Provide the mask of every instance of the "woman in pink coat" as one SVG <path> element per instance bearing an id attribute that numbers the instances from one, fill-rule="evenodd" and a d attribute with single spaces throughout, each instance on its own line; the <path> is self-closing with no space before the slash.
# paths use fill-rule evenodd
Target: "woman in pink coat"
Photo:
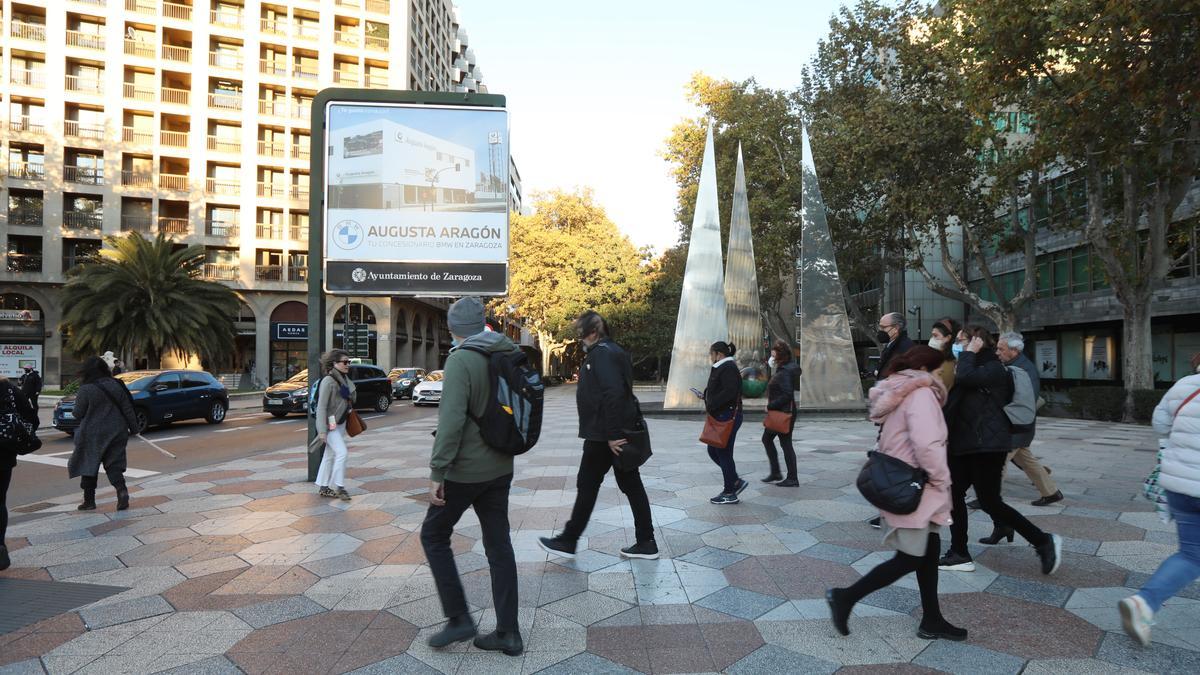
<path id="1" fill-rule="evenodd" d="M 879 451 L 927 471 L 928 479 L 917 510 L 909 514 L 880 513 L 890 528 L 883 541 L 897 552 L 895 556 L 871 570 L 850 587 L 829 589 L 826 594 L 835 627 L 841 635 L 849 635 L 848 620 L 854 605 L 869 594 L 894 583 L 907 574 L 916 572 L 923 612 L 917 635 L 924 639 L 966 640 L 967 630 L 952 626 L 941 614 L 937 593 L 941 528 L 951 522 L 950 478 L 946 455 L 947 429 L 941 408 L 946 396 L 946 387 L 936 374 L 944 359 L 942 352 L 927 346 L 917 346 L 897 357 L 889 364 L 884 376 L 870 391 L 870 419 L 881 426 Z"/>

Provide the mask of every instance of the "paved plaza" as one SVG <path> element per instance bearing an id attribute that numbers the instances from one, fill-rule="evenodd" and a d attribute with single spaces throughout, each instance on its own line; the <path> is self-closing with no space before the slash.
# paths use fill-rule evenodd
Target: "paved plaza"
<path id="1" fill-rule="evenodd" d="M 707 500 L 720 491 L 720 474 L 698 442 L 700 421 L 651 420 L 656 455 L 644 468 L 662 560 L 623 562 L 616 551 L 634 541 L 629 509 L 609 476 L 577 560 L 549 559 L 535 542 L 561 528 L 569 514 L 579 453 L 572 386 L 551 389 L 540 445 L 517 461 L 510 511 L 519 575 L 524 656 L 513 658 L 466 646 L 435 652 L 424 643 L 444 619 L 420 545 L 433 419 L 374 429 L 351 444 L 348 503 L 321 499 L 304 479 L 307 461 L 302 447 L 141 481 L 133 490 L 132 510 L 115 513 L 112 490 L 104 490 L 98 512 L 76 513 L 77 494 L 66 495 L 18 517 L 8 534 L 14 567 L 0 574 L 0 593 L 29 598 L 24 608 L 0 608 L 8 618 L 40 612 L 48 617 L 0 634 L 0 673 L 630 673 L 1019 673 L 1200 672 L 1200 588 L 1192 586 L 1162 610 L 1151 649 L 1140 649 L 1122 633 L 1115 603 L 1138 586 L 1177 545 L 1172 527 L 1161 523 L 1138 492 L 1154 457 L 1155 438 L 1147 427 L 1042 419 L 1034 449 L 1050 466 L 1067 500 L 1051 507 L 1028 506 L 1036 494 L 1022 473 L 1011 469 L 1004 489 L 1011 503 L 1041 527 L 1065 536 L 1065 564 L 1053 578 L 1040 575 L 1035 554 L 1023 543 L 973 548 L 979 571 L 941 574 L 944 613 L 971 633 L 965 644 L 915 638 L 919 601 L 913 577 L 864 599 L 851 619 L 851 637 L 837 637 L 827 618 L 824 589 L 849 583 L 885 557 L 880 534 L 862 521 L 875 514 L 852 484 L 875 427 L 859 419 L 801 419 L 796 431 L 801 487 L 792 490 L 758 482 L 767 471 L 758 422 L 747 422 L 737 446 L 738 467 L 751 484 L 739 505 L 713 506 Z M 468 513 L 454 539 L 457 561 L 481 630 L 494 627 L 488 572 L 476 520 Z M 990 522 L 980 513 L 972 515 L 972 541 L 990 532 Z M 79 605 L 59 614 L 51 600 Z"/>

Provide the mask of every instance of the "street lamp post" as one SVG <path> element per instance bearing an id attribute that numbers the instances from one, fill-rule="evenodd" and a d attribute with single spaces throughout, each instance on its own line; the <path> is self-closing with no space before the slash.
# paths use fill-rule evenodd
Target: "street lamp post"
<path id="1" fill-rule="evenodd" d="M 915 314 L 917 317 L 917 339 L 921 340 L 922 316 L 922 309 L 920 305 L 914 305 L 908 310 L 909 314 Z"/>
<path id="2" fill-rule="evenodd" d="M 430 211 L 435 210 L 436 198 L 436 185 L 441 173 L 452 169 L 456 173 L 461 170 L 461 165 L 457 163 L 452 166 L 448 166 L 438 170 L 427 168 L 425 171 L 425 179 L 429 182 L 431 190 L 430 197 Z"/>

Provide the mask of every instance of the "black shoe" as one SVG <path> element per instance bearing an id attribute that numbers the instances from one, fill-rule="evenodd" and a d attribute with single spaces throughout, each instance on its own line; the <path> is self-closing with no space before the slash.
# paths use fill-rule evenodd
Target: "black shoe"
<path id="1" fill-rule="evenodd" d="M 449 619 L 443 629 L 430 637 L 427 644 L 434 648 L 442 648 L 454 643 L 464 641 L 476 637 L 477 629 L 469 615 L 464 614 L 460 616 Z"/>
<path id="2" fill-rule="evenodd" d="M 944 619 L 927 623 L 923 621 L 920 625 L 917 632 L 917 636 L 922 639 L 930 640 L 937 639 L 944 639 L 954 641 L 965 641 L 968 636 L 968 630 L 954 626 Z"/>
<path id="3" fill-rule="evenodd" d="M 740 500 L 736 493 L 722 493 L 710 499 L 710 503 L 719 505 L 726 504 L 736 504 L 740 502 Z"/>
<path id="4" fill-rule="evenodd" d="M 953 551 L 949 551 L 939 559 L 938 566 L 940 570 L 950 571 L 975 572 L 975 565 L 972 558 L 968 555 L 959 554 Z"/>
<path id="5" fill-rule="evenodd" d="M 1031 502 L 1032 505 L 1037 506 L 1046 506 L 1055 503 L 1064 499 L 1064 497 L 1061 491 L 1056 491 L 1053 495 L 1042 497 Z"/>
<path id="6" fill-rule="evenodd" d="M 981 510 L 981 504 L 978 499 L 974 499 L 966 503 L 967 509 L 977 510 Z"/>
<path id="7" fill-rule="evenodd" d="M 798 487 L 800 482 L 795 478 L 789 478 L 776 483 L 776 485 L 782 487 Z"/>
<path id="8" fill-rule="evenodd" d="M 80 511 L 96 510 L 95 495 L 95 489 L 85 489 L 82 503 L 76 509 Z"/>
<path id="9" fill-rule="evenodd" d="M 11 560 L 6 546 L 0 543 L 0 571 L 8 569 L 11 565 Z"/>
<path id="10" fill-rule="evenodd" d="M 117 510 L 120 511 L 127 510 L 129 506 L 129 493 L 126 486 L 123 485 L 117 489 Z"/>
<path id="11" fill-rule="evenodd" d="M 474 646 L 479 649 L 487 651 L 500 651 L 509 656 L 519 656 L 524 652 L 523 641 L 519 632 L 510 632 L 502 633 L 498 630 L 486 635 L 475 637 Z"/>
<path id="12" fill-rule="evenodd" d="M 772 472 L 771 474 L 761 480 L 761 482 L 768 483 L 773 483 L 779 481 L 783 479 L 782 475 L 778 473 Z"/>
<path id="13" fill-rule="evenodd" d="M 882 529 L 882 521 L 881 517 L 875 517 L 868 521 L 869 525 L 874 529 Z"/>
<path id="14" fill-rule="evenodd" d="M 848 626 L 848 619 L 852 611 L 853 605 L 847 605 L 838 599 L 838 591 L 842 589 L 828 589 L 825 596 L 831 612 L 831 622 L 839 634 L 847 637 L 850 633 Z"/>
<path id="15" fill-rule="evenodd" d="M 639 542 L 629 547 L 619 550 L 622 556 L 628 558 L 655 559 L 659 559 L 659 550 L 654 540 L 648 540 L 643 542 Z"/>
<path id="16" fill-rule="evenodd" d="M 748 482 L 740 478 L 739 478 L 735 488 L 735 494 L 739 495 L 749 486 Z"/>
<path id="17" fill-rule="evenodd" d="M 559 536 L 551 538 L 543 537 L 538 540 L 541 548 L 552 554 L 568 558 L 575 558 L 576 552 L 577 542 L 569 541 Z"/>
<path id="18" fill-rule="evenodd" d="M 1058 569 L 1061 563 L 1061 559 L 1062 539 L 1059 535 L 1051 534 L 1046 542 L 1036 547 L 1037 554 L 1041 560 L 1041 570 L 1044 575 L 1050 575 L 1055 573 Z"/>
<path id="19" fill-rule="evenodd" d="M 981 544 L 994 545 L 998 544 L 1005 539 L 1011 544 L 1014 540 L 1014 529 L 1006 526 L 994 526 L 993 532 L 988 536 L 978 540 Z"/>

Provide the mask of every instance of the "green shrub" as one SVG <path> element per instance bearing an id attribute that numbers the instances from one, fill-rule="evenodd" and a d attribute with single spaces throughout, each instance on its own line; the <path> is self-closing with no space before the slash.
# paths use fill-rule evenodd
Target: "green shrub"
<path id="1" fill-rule="evenodd" d="M 1082 386 L 1069 389 L 1068 394 L 1071 399 L 1067 409 L 1082 418 L 1116 422 L 1121 421 L 1125 394 L 1123 387 L 1109 386 Z"/>
<path id="2" fill-rule="evenodd" d="M 80 380 L 71 380 L 62 386 L 62 391 L 64 396 L 71 396 L 76 394 L 81 385 Z"/>
<path id="3" fill-rule="evenodd" d="M 1134 417 L 1136 421 L 1144 423 L 1150 423 L 1154 410 L 1166 393 L 1166 389 L 1155 389 L 1153 390 L 1136 390 L 1133 392 L 1134 408 Z"/>

